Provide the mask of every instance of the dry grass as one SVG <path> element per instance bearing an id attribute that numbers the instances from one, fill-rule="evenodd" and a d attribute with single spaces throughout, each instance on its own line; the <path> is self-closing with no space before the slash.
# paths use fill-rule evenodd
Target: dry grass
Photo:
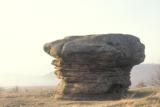
<path id="1" fill-rule="evenodd" d="M 119 100 L 115 101 L 54 101 L 53 96 L 53 87 L 24 87 L 18 88 L 20 87 L 15 87 L 11 89 L 5 89 L 0 90 L 0 107 L 160 107 L 160 88 L 139 88 L 130 90 L 130 92 L 126 98 L 124 99 Z"/>

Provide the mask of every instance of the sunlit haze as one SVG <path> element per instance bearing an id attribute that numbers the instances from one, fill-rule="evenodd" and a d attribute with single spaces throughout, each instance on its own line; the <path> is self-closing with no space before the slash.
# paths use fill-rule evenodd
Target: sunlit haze
<path id="1" fill-rule="evenodd" d="M 160 63 L 160 47 L 159 49 L 160 44 L 159 39 L 160 41 L 160 0 L 0 0 L 0 50 L 1 48 L 0 57 L 0 85 L 27 85 L 32 82 L 33 82 L 31 78 L 44 76 L 53 71 L 53 66 L 50 64 L 53 58 L 46 54 L 43 50 L 43 45 L 47 42 L 53 41 L 70 35 L 74 35 L 110 33 L 118 33 L 131 34 L 139 37 L 146 47 L 145 54 L 146 54 L 146 58 L 144 63 Z M 40 85 L 41 83 L 34 80 L 34 84 Z"/>

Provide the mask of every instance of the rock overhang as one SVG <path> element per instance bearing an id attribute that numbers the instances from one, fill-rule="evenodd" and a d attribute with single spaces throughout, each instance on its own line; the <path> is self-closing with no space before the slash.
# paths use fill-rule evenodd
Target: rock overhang
<path id="1" fill-rule="evenodd" d="M 136 37 L 128 34 L 92 34 L 94 35 L 80 36 L 73 36 L 67 37 L 63 39 L 48 43 L 44 45 L 44 51 L 55 58 L 60 57 L 67 60 L 67 59 L 71 59 L 72 56 L 77 55 L 83 55 L 82 58 L 86 55 L 86 57 L 91 58 L 97 58 L 97 55 L 104 56 L 108 57 L 108 61 L 112 61 L 111 60 L 115 61 L 119 64 L 128 64 L 135 65 L 140 63 L 143 62 L 145 57 L 144 53 L 145 45 L 140 42 L 139 38 Z"/>

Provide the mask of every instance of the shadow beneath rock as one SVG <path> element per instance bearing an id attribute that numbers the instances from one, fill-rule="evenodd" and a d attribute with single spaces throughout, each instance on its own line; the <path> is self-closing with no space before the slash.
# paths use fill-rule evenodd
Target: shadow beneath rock
<path id="1" fill-rule="evenodd" d="M 146 97 L 154 94 L 154 91 L 150 89 L 136 89 L 134 90 L 130 90 L 126 92 L 121 93 L 117 92 L 119 93 L 108 92 L 103 94 L 77 94 L 65 96 L 57 99 L 53 99 L 56 101 L 117 101 L 123 99 L 135 99 L 144 98 Z"/>
<path id="2" fill-rule="evenodd" d="M 127 93 L 125 94 L 113 93 L 115 94 L 111 93 L 105 93 L 103 94 L 80 94 L 72 95 L 71 97 L 71 95 L 67 97 L 66 96 L 62 98 L 55 99 L 56 102 L 56 100 L 59 101 L 114 101 L 126 98 L 123 96 L 127 96 Z"/>
<path id="3" fill-rule="evenodd" d="M 134 98 L 133 99 L 135 98 L 138 99 L 138 98 L 142 98 L 152 95 L 154 93 L 151 91 L 138 91 L 134 90 L 136 91 L 129 91 L 126 97 L 126 99 L 130 98 L 130 99 Z"/>

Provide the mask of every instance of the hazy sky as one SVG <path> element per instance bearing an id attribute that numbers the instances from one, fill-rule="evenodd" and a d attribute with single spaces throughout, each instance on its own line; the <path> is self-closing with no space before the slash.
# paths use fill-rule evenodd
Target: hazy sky
<path id="1" fill-rule="evenodd" d="M 0 78 L 5 75 L 14 75 L 18 74 L 29 75 L 42 75 L 47 73 L 53 71 L 53 67 L 51 64 L 52 58 L 43 51 L 43 44 L 63 37 L 69 35 L 93 34 L 96 33 L 125 33 L 132 34 L 139 37 L 146 47 L 146 58 L 145 63 L 159 63 L 160 61 L 160 9 L 160 0 L 0 0 L 0 60 Z"/>

